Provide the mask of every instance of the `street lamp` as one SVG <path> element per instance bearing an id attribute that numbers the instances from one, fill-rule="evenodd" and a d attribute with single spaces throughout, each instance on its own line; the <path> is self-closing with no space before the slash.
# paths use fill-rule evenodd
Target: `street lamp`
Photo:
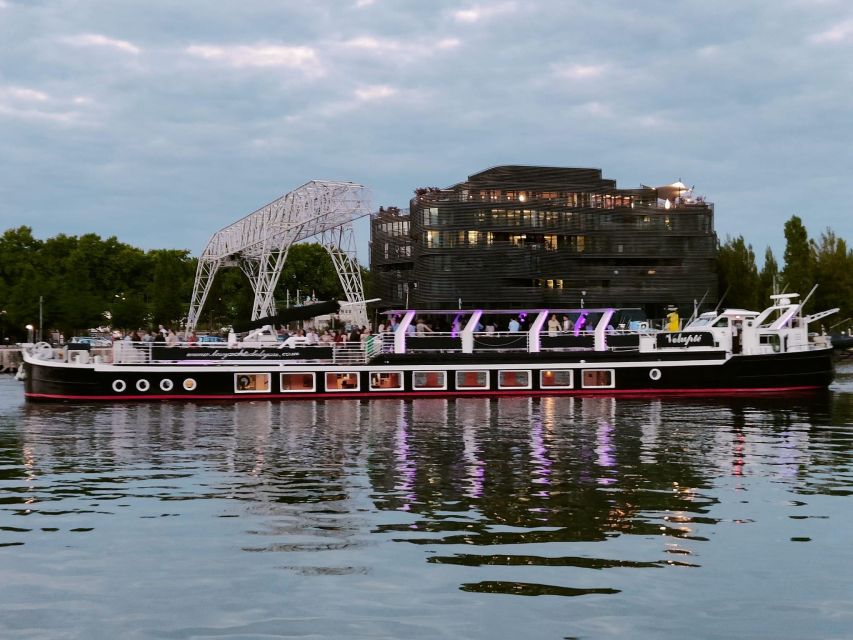
<path id="1" fill-rule="evenodd" d="M 33 343 L 34 327 L 32 324 L 28 324 L 25 328 L 27 329 L 28 335 L 28 343 Z"/>

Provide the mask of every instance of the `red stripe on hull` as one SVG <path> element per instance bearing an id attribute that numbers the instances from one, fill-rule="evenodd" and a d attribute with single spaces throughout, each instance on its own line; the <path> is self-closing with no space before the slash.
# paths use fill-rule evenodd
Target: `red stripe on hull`
<path id="1" fill-rule="evenodd" d="M 337 392 L 232 394 L 205 395 L 197 394 L 165 395 L 161 394 L 135 395 L 76 395 L 25 393 L 26 399 L 39 400 L 119 401 L 222 400 L 253 400 L 274 399 L 279 400 L 332 399 L 404 398 L 506 397 L 598 396 L 643 397 L 714 395 L 739 395 L 785 393 L 819 390 L 825 387 L 816 385 L 785 387 L 749 388 L 657 389 L 631 389 L 523 390 L 437 391 L 359 392 Z"/>

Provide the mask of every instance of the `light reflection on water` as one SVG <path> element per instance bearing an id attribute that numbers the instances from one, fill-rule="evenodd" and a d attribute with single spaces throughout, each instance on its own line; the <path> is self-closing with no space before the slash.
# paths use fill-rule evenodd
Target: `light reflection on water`
<path id="1" fill-rule="evenodd" d="M 676 637 L 853 637 L 853 597 L 849 589 L 853 428 L 853 367 L 844 365 L 831 393 L 787 398 L 688 400 L 585 398 L 333 401 L 323 403 L 149 404 L 114 406 L 22 405 L 20 385 L 8 376 L 0 378 L 0 613 L 0 637 L 61 638 L 263 638 L 272 637 L 353 638 Z"/>

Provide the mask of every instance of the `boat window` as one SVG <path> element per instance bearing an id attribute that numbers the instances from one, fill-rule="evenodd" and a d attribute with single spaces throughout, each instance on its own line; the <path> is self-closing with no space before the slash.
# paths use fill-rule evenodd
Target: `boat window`
<path id="1" fill-rule="evenodd" d="M 457 389 L 488 389 L 488 371 L 456 371 L 456 385 Z"/>
<path id="2" fill-rule="evenodd" d="M 280 376 L 280 387 L 282 392 L 312 392 L 316 390 L 315 374 L 310 372 L 293 372 L 291 373 L 282 373 Z"/>
<path id="3" fill-rule="evenodd" d="M 359 378 L 358 373 L 352 372 L 346 373 L 326 373 L 326 390 L 331 392 L 340 391 L 359 391 Z"/>
<path id="4" fill-rule="evenodd" d="M 546 370 L 540 372 L 540 387 L 543 388 L 559 389 L 557 388 L 570 389 L 573 387 L 573 371 L 569 370 Z"/>
<path id="5" fill-rule="evenodd" d="M 370 377 L 370 390 L 403 390 L 403 376 L 402 372 L 371 372 Z"/>
<path id="6" fill-rule="evenodd" d="M 446 373 L 443 371 L 415 371 L 413 374 L 413 389 L 446 389 Z"/>
<path id="7" fill-rule="evenodd" d="M 270 379 L 271 377 L 269 373 L 238 373 L 234 375 L 235 392 L 240 393 L 265 393 L 270 391 Z"/>
<path id="8" fill-rule="evenodd" d="M 729 321 L 727 317 L 722 317 L 713 324 L 712 326 L 717 327 L 728 327 L 729 325 Z"/>
<path id="9" fill-rule="evenodd" d="M 602 370 L 596 370 L 590 369 L 588 370 L 584 370 L 582 376 L 582 384 L 583 388 L 614 388 L 614 370 L 610 369 Z"/>
<path id="10" fill-rule="evenodd" d="M 759 343 L 762 345 L 770 345 L 775 353 L 780 351 L 780 336 L 777 334 L 766 334 L 759 336 Z"/>
<path id="11" fill-rule="evenodd" d="M 501 370 L 498 374 L 498 389 L 508 389 L 517 388 L 526 389 L 530 388 L 530 371 L 522 370 L 523 371 L 513 370 Z"/>

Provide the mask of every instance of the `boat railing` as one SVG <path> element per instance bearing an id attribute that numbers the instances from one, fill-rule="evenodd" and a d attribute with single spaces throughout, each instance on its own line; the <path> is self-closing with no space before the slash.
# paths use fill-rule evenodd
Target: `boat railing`
<path id="1" fill-rule="evenodd" d="M 406 348 L 407 352 L 438 352 L 449 353 L 462 351 L 462 340 L 458 332 L 441 332 L 433 331 L 427 332 L 421 331 L 406 336 Z"/>
<path id="2" fill-rule="evenodd" d="M 363 364 L 374 354 L 374 350 L 378 354 L 378 345 L 374 346 L 374 340 L 368 341 L 341 342 L 334 345 L 333 354 L 333 363 L 339 365 L 348 365 Z"/>

